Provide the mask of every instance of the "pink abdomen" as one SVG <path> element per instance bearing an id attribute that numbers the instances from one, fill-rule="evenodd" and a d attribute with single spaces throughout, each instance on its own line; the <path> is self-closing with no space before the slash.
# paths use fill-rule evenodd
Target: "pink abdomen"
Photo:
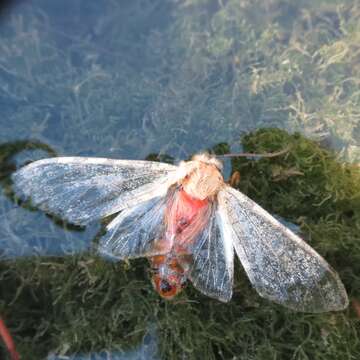
<path id="1" fill-rule="evenodd" d="M 190 196 L 181 188 L 175 190 L 174 196 L 169 199 L 166 210 L 164 219 L 166 227 L 165 237 L 158 242 L 158 250 L 167 252 L 166 255 L 155 256 L 149 259 L 154 272 L 152 280 L 155 288 L 160 295 L 165 298 L 171 298 L 181 291 L 185 284 L 186 280 L 186 272 L 191 262 L 191 258 L 192 246 L 198 235 L 208 221 L 208 215 L 209 201 L 196 199 Z"/>

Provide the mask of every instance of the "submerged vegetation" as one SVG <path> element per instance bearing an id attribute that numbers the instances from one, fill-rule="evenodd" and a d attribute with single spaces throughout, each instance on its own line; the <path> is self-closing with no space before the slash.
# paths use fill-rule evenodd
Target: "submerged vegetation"
<path id="1" fill-rule="evenodd" d="M 300 226 L 301 234 L 339 273 L 352 299 L 360 299 L 360 167 L 355 164 L 360 162 L 360 3 L 355 0 L 189 0 L 179 1 L 147 0 L 124 2 L 79 0 L 74 6 L 40 0 L 19 5 L 0 21 L 0 186 L 0 314 L 12 332 L 19 351 L 28 360 L 45 358 L 50 353 L 64 355 L 105 351 L 129 352 L 141 348 L 146 358 L 178 359 L 232 359 L 255 360 L 360 359 L 360 319 L 352 307 L 343 312 L 317 315 L 295 313 L 260 298 L 251 287 L 238 261 L 232 302 L 226 304 L 207 298 L 189 286 L 174 302 L 164 302 L 152 288 L 146 260 L 112 263 L 98 257 L 88 244 L 98 234 L 98 229 L 79 229 L 47 217 L 24 204 L 15 209 L 9 176 L 21 161 L 15 161 L 24 148 L 41 151 L 43 156 L 58 154 L 128 158 L 145 158 L 170 162 L 175 158 L 185 159 L 204 148 L 211 148 L 219 154 L 237 150 L 241 134 L 241 146 L 248 152 L 265 153 L 290 148 L 284 155 L 268 159 L 233 159 L 230 171 L 240 171 L 239 188 L 269 211 Z M 67 256 L 50 257 L 43 243 L 55 243 L 60 250 L 52 253 Z M 37 139 L 33 143 L 13 141 L 20 139 Z"/>
<path id="2" fill-rule="evenodd" d="M 20 5 L 0 26 L 0 97 L 3 101 L 0 109 L 1 141 L 32 137 L 45 141 L 61 154 L 104 156 L 127 158 L 134 154 L 142 158 L 153 152 L 167 153 L 178 158 L 187 158 L 190 154 L 223 141 L 234 142 L 240 134 L 264 127 L 278 127 L 292 132 L 297 131 L 310 138 L 325 141 L 351 161 L 360 161 L 360 96 L 359 92 L 360 4 L 355 0 L 296 0 L 196 0 L 176 1 L 150 0 L 121 3 L 105 0 L 92 3 L 82 0 L 75 4 L 59 5 L 42 0 Z"/>
<path id="3" fill-rule="evenodd" d="M 95 251 L 81 255 L 61 257 L 35 257 L 19 260 L 1 261 L 0 266 L 0 313 L 6 320 L 13 333 L 20 353 L 27 354 L 27 359 L 40 359 L 50 351 L 59 354 L 67 354 L 107 350 L 123 352 L 135 349 L 148 341 L 151 351 L 146 358 L 181 359 L 220 359 L 269 359 L 355 359 L 360 355 L 359 330 L 359 319 L 352 307 L 341 313 L 311 314 L 296 313 L 262 299 L 255 293 L 237 261 L 233 300 L 226 305 L 202 295 L 190 286 L 175 300 L 170 302 L 160 298 L 151 286 L 147 260 L 142 259 L 129 262 L 111 263 L 97 256 Z M 239 188 L 271 212 L 300 225 L 303 237 L 329 261 L 339 273 L 352 299 L 360 299 L 360 167 L 340 163 L 332 152 L 298 134 L 291 135 L 279 129 L 263 129 L 243 137 L 242 143 L 246 151 L 260 153 L 277 151 L 289 146 L 289 151 L 278 157 L 256 160 L 232 159 L 232 171 L 239 171 L 241 175 Z M 216 152 L 224 153 L 229 149 L 225 143 L 214 148 Z"/>

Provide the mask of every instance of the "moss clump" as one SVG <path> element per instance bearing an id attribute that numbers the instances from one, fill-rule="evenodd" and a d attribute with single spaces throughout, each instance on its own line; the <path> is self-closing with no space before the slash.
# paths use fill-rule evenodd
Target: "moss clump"
<path id="1" fill-rule="evenodd" d="M 155 342 L 154 353 L 145 356 L 159 356 L 164 359 L 231 359 L 235 357 L 239 359 L 356 359 L 360 354 L 358 318 L 351 308 L 343 312 L 317 315 L 296 313 L 262 299 L 255 293 L 238 263 L 235 270 L 234 296 L 230 303 L 224 304 L 201 295 L 190 285 L 176 300 L 169 302 L 162 300 L 153 290 L 149 279 L 147 261 L 143 259 L 129 262 L 111 263 L 89 253 L 78 256 L 59 258 L 33 258 L 0 262 L 0 313 L 10 328 L 20 351 L 28 360 L 43 358 L 51 351 L 57 354 L 75 354 L 106 349 L 122 352 L 136 349 L 145 342 Z M 277 151 L 289 146 L 289 150 L 286 154 L 270 159 L 250 160 L 245 158 L 232 160 L 232 169 L 241 172 L 240 190 L 246 193 L 269 211 L 301 225 L 302 234 L 336 269 L 345 283 L 351 297 L 359 298 L 360 246 L 359 196 L 360 190 L 359 167 L 339 163 L 333 153 L 297 134 L 291 135 L 278 129 L 267 129 L 247 135 L 241 140 L 246 151 L 260 153 Z M 225 143 L 212 149 L 216 151 L 228 152 Z M 279 178 L 279 173 L 288 174 Z"/>
<path id="2" fill-rule="evenodd" d="M 281 130 L 275 129 L 264 129 L 243 137 L 243 145 L 248 152 L 270 152 L 289 147 L 289 151 L 281 156 L 269 159 L 265 158 L 258 161 L 251 161 L 244 159 L 233 159 L 233 169 L 239 169 L 241 176 L 240 189 L 268 210 L 301 224 L 309 242 L 319 249 L 322 254 L 331 256 L 335 261 L 345 264 L 353 256 L 352 266 L 360 263 L 360 233 L 359 229 L 360 211 L 360 168 L 356 165 L 344 164 L 338 161 L 334 153 L 321 147 L 316 143 L 297 134 L 291 135 Z M 358 281 L 355 277 L 349 282 Z"/>

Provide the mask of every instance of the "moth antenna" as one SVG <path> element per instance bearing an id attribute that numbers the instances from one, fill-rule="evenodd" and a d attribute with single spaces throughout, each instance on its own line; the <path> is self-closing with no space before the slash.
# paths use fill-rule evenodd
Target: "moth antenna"
<path id="1" fill-rule="evenodd" d="M 243 157 L 247 157 L 270 158 L 280 156 L 285 154 L 289 152 L 290 148 L 290 146 L 287 146 L 287 147 L 279 151 L 270 153 L 261 153 L 263 154 L 257 153 L 232 153 L 220 155 L 215 155 L 216 158 L 224 158 Z"/>

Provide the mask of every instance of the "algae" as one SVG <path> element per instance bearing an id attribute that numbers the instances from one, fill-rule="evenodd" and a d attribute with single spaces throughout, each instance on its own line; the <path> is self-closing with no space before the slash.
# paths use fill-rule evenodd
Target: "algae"
<path id="1" fill-rule="evenodd" d="M 85 0 L 80 0 L 75 4 L 69 1 L 60 6 L 41 0 L 21 4 L 0 23 L 0 106 L 1 141 L 30 137 L 43 141 L 60 153 L 127 158 L 134 156 L 144 158 L 151 152 L 166 153 L 177 158 L 186 158 L 191 154 L 220 142 L 233 142 L 239 135 L 263 127 L 276 127 L 301 133 L 309 138 L 326 141 L 346 159 L 358 162 L 360 158 L 359 107 L 359 3 L 354 0 L 314 1 L 302 0 L 295 3 L 283 0 L 173 1 L 134 1 L 124 4 L 103 0 L 90 5 Z"/>

